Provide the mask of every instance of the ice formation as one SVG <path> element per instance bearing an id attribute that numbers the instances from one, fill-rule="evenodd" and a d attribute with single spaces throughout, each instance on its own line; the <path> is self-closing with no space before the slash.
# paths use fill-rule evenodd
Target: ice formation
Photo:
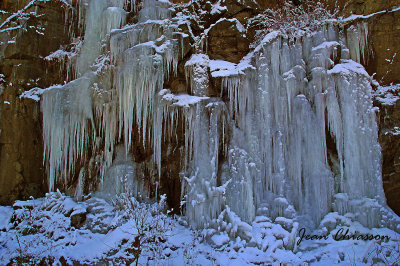
<path id="1" fill-rule="evenodd" d="M 334 194 L 340 192 L 349 197 L 349 205 L 352 199 L 362 201 L 366 198 L 374 198 L 377 204 L 384 204 L 385 200 L 380 179 L 380 149 L 377 139 L 377 129 L 374 110 L 372 106 L 370 78 L 361 65 L 349 59 L 349 53 L 346 47 L 346 41 L 332 25 L 327 25 L 314 34 L 297 39 L 294 43 L 272 32 L 255 51 L 245 59 L 252 61 L 256 67 L 255 71 L 249 68 L 244 75 L 226 77 L 223 88 L 229 91 L 231 113 L 235 113 L 239 134 L 233 136 L 229 150 L 241 150 L 248 163 L 239 168 L 235 167 L 237 173 L 231 173 L 232 185 L 227 187 L 227 197 L 237 198 L 244 194 L 235 187 L 246 179 L 245 184 L 254 183 L 252 192 L 254 196 L 239 202 L 239 206 L 231 207 L 242 218 L 249 217 L 249 210 L 253 206 L 257 209 L 262 206 L 267 206 L 270 217 L 291 216 L 290 206 L 293 205 L 298 214 L 310 218 L 310 223 L 317 225 L 324 215 L 331 210 L 332 203 L 336 206 Z M 381 222 L 377 211 L 371 217 L 376 220 L 365 219 L 367 226 L 375 226 Z M 368 216 L 375 211 L 368 207 L 358 209 L 355 213 Z M 330 135 L 336 146 L 333 152 L 327 150 L 327 139 Z M 244 158 L 233 159 L 232 165 L 243 165 Z M 347 206 L 338 212 L 346 213 L 352 208 Z M 362 53 L 365 43 L 361 42 L 358 52 Z M 252 162 L 256 169 L 250 174 Z M 289 202 L 282 202 L 281 198 L 287 199 Z"/>
<path id="2" fill-rule="evenodd" d="M 78 159 L 84 159 L 85 153 L 89 139 L 95 137 L 90 134 L 90 127 L 93 126 L 93 118 L 90 88 L 96 75 L 92 72 L 88 72 L 83 76 L 63 86 L 57 86 L 47 89 L 43 94 L 42 104 L 43 120 L 44 158 L 48 164 L 49 188 L 52 191 L 56 182 L 63 177 L 66 184 L 69 177 L 73 172 Z"/>
<path id="3" fill-rule="evenodd" d="M 42 106 L 44 121 L 45 159 L 48 165 L 49 173 L 49 186 L 52 191 L 55 183 L 63 175 L 66 183 L 79 159 L 83 159 L 85 153 L 84 149 L 89 140 L 89 131 L 92 135 L 93 150 L 99 147 L 98 138 L 104 139 L 104 147 L 100 161 L 101 165 L 101 181 L 111 164 L 116 141 L 123 137 L 125 141 L 125 153 L 129 152 L 132 133 L 136 126 L 141 129 L 143 142 L 151 141 L 151 124 L 154 98 L 157 92 L 162 89 L 164 80 L 169 74 L 170 70 L 176 71 L 178 51 L 177 40 L 171 38 L 172 30 L 164 23 L 169 13 L 168 2 L 146 1 L 140 13 L 140 20 L 138 24 L 118 30 L 125 22 L 126 13 L 122 8 L 126 5 L 126 1 L 91 0 L 88 5 L 86 19 L 84 42 L 76 61 L 76 73 L 77 79 L 57 89 L 50 89 L 43 95 Z M 101 43 L 108 35 L 110 35 L 111 58 L 104 57 L 102 62 L 98 63 L 101 58 L 102 48 Z M 114 84 L 110 84 L 112 69 L 101 69 L 103 63 L 110 60 L 117 66 L 114 72 Z M 91 129 L 88 128 L 88 120 L 92 125 Z M 92 106 L 95 111 L 95 118 L 92 113 Z"/>
<path id="4" fill-rule="evenodd" d="M 166 78 L 175 75 L 183 48 L 177 37 L 179 21 L 170 19 L 170 3 L 166 1 L 145 0 L 138 17 L 138 23 L 124 26 L 126 1 L 91 0 L 88 7 L 84 42 L 76 64 L 77 79 L 65 85 L 48 89 L 43 94 L 42 104 L 44 125 L 45 159 L 48 164 L 50 191 L 63 176 L 67 184 L 77 165 L 97 166 L 100 170 L 102 192 L 114 193 L 122 192 L 127 182 L 137 195 L 150 195 L 143 168 L 149 167 L 157 170 L 157 179 L 147 177 L 155 186 L 155 198 L 162 177 L 163 145 L 166 139 L 177 138 L 178 127 L 182 126 L 184 134 L 181 163 L 181 202 L 184 213 L 192 225 L 199 227 L 214 226 L 228 228 L 225 223 L 237 223 L 227 230 L 246 236 L 249 229 L 244 222 L 250 223 L 258 216 L 266 216 L 278 221 L 297 220 L 310 227 L 316 228 L 326 214 L 334 210 L 342 214 L 352 212 L 365 226 L 379 226 L 383 217 L 382 206 L 386 206 L 381 180 L 380 149 L 377 139 L 377 128 L 371 97 L 371 79 L 359 63 L 366 60 L 368 26 L 363 24 L 348 28 L 343 35 L 336 26 L 328 23 L 312 34 L 305 34 L 293 40 L 276 32 L 269 33 L 257 48 L 236 64 L 219 60 L 210 60 L 206 54 L 193 54 L 184 66 L 190 94 L 174 94 L 164 86 Z M 153 151 L 151 166 L 138 165 L 130 153 L 136 132 L 136 144 Z M 219 79 L 221 86 L 220 97 L 207 97 L 212 79 Z M 82 169 L 77 191 L 81 191 L 85 180 Z M 88 147 L 92 147 L 90 157 L 86 158 Z M 110 45 L 101 46 L 101 41 Z"/>

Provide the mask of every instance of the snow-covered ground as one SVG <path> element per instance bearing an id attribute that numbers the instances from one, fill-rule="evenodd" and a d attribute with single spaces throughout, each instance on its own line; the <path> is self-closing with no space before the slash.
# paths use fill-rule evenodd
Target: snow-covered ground
<path id="1" fill-rule="evenodd" d="M 71 264 L 126 264 L 134 261 L 136 247 L 141 247 L 142 251 L 139 260 L 139 265 L 243 265 L 292 264 L 297 265 L 307 263 L 324 265 L 333 264 L 369 265 L 373 263 L 392 265 L 400 263 L 400 234 L 385 228 L 367 229 L 351 219 L 351 215 L 340 216 L 336 213 L 330 213 L 323 220 L 319 228 L 314 232 L 300 228 L 296 222 L 292 223 L 279 216 L 273 223 L 268 217 L 258 216 L 252 224 L 251 239 L 246 241 L 244 237 L 232 235 L 232 230 L 215 229 L 193 230 L 186 226 L 184 219 L 155 213 L 149 209 L 151 214 L 147 216 L 150 225 L 145 231 L 151 230 L 157 215 L 167 226 L 163 228 L 165 233 L 160 238 L 149 238 L 138 245 L 135 215 L 128 212 L 133 210 L 118 208 L 116 204 L 111 204 L 105 200 L 97 197 L 88 197 L 81 202 L 76 202 L 60 193 L 52 193 L 43 198 L 24 202 L 20 201 L 12 206 L 0 207 L 0 265 L 21 262 L 31 264 L 42 262 L 52 264 L 64 263 Z M 341 240 L 349 228 L 348 237 L 357 231 L 355 239 Z M 295 232 L 294 247 L 290 247 L 291 230 Z M 374 236 L 374 240 L 356 240 L 364 238 L 369 239 Z M 154 231 L 150 236 L 157 236 Z"/>

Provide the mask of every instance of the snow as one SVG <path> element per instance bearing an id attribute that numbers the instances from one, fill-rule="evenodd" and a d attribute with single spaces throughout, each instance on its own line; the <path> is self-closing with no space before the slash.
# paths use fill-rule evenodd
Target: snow
<path id="1" fill-rule="evenodd" d="M 294 39 L 276 31 L 267 34 L 258 46 L 237 64 L 221 60 L 213 60 L 198 51 L 185 62 L 184 69 L 189 92 L 177 94 L 166 88 L 165 79 L 177 73 L 181 48 L 175 34 L 184 17 L 172 21 L 172 4 L 166 1 L 145 0 L 139 14 L 139 23 L 125 26 L 124 1 L 95 0 L 89 3 L 86 15 L 86 29 L 83 45 L 76 62 L 76 79 L 64 85 L 26 92 L 23 97 L 38 99 L 42 96 L 44 155 L 49 178 L 49 189 L 54 190 L 57 184 L 69 184 L 76 180 L 75 196 L 85 201 L 75 204 L 71 198 L 58 195 L 62 200 L 49 196 L 53 205 L 38 212 L 54 215 L 55 222 L 63 231 L 42 231 L 43 235 L 52 234 L 56 242 L 55 255 L 63 253 L 73 260 L 102 263 L 107 260 L 132 259 L 133 254 L 126 249 L 132 246 L 138 230 L 128 218 L 133 212 L 124 215 L 104 200 L 93 198 L 87 201 L 83 195 L 88 169 L 74 169 L 78 165 L 93 165 L 100 170 L 98 195 L 108 199 L 129 187 L 136 198 L 158 197 L 165 153 L 170 155 L 172 146 L 165 147 L 169 140 L 180 142 L 179 175 L 181 190 L 181 211 L 184 216 L 175 221 L 173 231 L 188 242 L 180 242 L 171 234 L 173 241 L 159 246 L 163 251 L 149 251 L 144 257 L 157 264 L 155 253 L 160 256 L 163 263 L 181 264 L 210 263 L 231 264 L 306 262 L 332 262 L 351 261 L 350 257 L 335 249 L 341 246 L 335 240 L 307 241 L 297 244 L 297 235 L 301 227 L 316 233 L 331 233 L 340 226 L 350 226 L 363 228 L 385 227 L 391 230 L 398 230 L 399 218 L 386 206 L 382 185 L 380 157 L 375 111 L 372 105 L 372 80 L 361 64 L 368 56 L 368 25 L 364 23 L 350 27 L 343 33 L 335 23 L 323 24 L 316 32 L 300 34 Z M 151 158 L 140 163 L 129 151 L 137 145 L 153 152 Z M 211 78 L 220 78 L 220 97 L 208 97 L 216 82 Z M 68 224 L 85 215 L 87 221 L 72 230 Z M 14 238 L 5 244 L 14 254 L 17 249 Z M 327 146 L 327 133 L 337 146 L 331 150 Z M 48 57 L 55 58 L 67 56 L 61 49 Z M 237 19 L 230 19 L 243 34 L 245 30 Z M 145 171 L 150 172 L 152 187 L 145 183 Z M 177 226 L 179 222 L 202 231 L 196 232 L 182 226 Z M 57 239 L 66 231 L 67 238 Z M 79 173 L 76 179 L 72 180 L 72 173 Z M 182 130 L 182 141 L 176 140 Z M 69 244 L 62 252 L 60 246 Z"/>
<path id="2" fill-rule="evenodd" d="M 44 59 L 48 61 L 57 60 L 61 60 L 65 58 L 69 57 L 73 54 L 70 52 L 68 52 L 60 49 L 56 51 L 45 57 Z"/>
<path id="3" fill-rule="evenodd" d="M 210 71 L 213 78 L 222 77 L 234 76 L 237 75 L 245 73 L 243 72 L 238 69 L 236 64 L 227 61 L 219 60 L 210 60 L 209 67 L 210 65 Z"/>
<path id="4" fill-rule="evenodd" d="M 236 27 L 240 33 L 241 31 L 243 34 L 246 30 L 245 27 L 241 24 L 239 20 L 235 18 L 227 19 L 229 18 L 220 18 L 218 21 L 211 25 L 210 26 L 209 28 L 204 31 L 204 33 L 206 36 L 211 29 L 213 27 L 217 24 L 223 21 L 225 21 L 234 22 Z"/>
<path id="5" fill-rule="evenodd" d="M 375 92 L 373 94 L 375 99 L 378 100 L 381 104 L 386 105 L 394 105 L 400 98 L 399 91 L 400 93 L 400 84 L 392 84 L 394 85 L 386 86 L 379 86 Z"/>
<path id="6" fill-rule="evenodd" d="M 394 7 L 390 10 L 384 10 L 373 13 L 366 15 L 355 15 L 353 14 L 341 20 L 341 21 L 346 22 L 350 22 L 354 21 L 358 19 L 368 19 L 372 17 L 380 14 L 396 12 L 400 10 L 400 6 L 398 7 Z"/>
<path id="7" fill-rule="evenodd" d="M 229 239 L 230 240 L 228 236 L 227 235 L 223 235 L 219 234 L 221 235 L 213 235 L 211 238 L 211 243 L 217 247 L 218 248 L 222 247 L 225 244 L 229 243 Z"/>
<path id="8" fill-rule="evenodd" d="M 12 216 L 13 212 L 13 209 L 9 206 L 0 206 L 0 231 L 3 230 L 8 230 L 10 226 L 10 220 Z"/>
<path id="9" fill-rule="evenodd" d="M 385 130 L 384 133 L 385 135 L 389 135 L 388 134 L 396 136 L 396 135 L 400 135 L 400 128 L 396 126 L 391 130 Z"/>
<path id="10" fill-rule="evenodd" d="M 40 96 L 44 93 L 45 89 L 37 88 L 32 88 L 31 90 L 23 92 L 20 96 L 20 98 L 28 98 L 33 100 L 37 102 L 40 101 Z"/>
<path id="11" fill-rule="evenodd" d="M 221 1 L 219 0 L 217 3 L 212 5 L 212 8 L 210 13 L 212 14 L 210 15 L 214 15 L 219 14 L 227 10 L 227 7 L 219 5 L 221 4 Z"/>
<path id="12" fill-rule="evenodd" d="M 230 69 L 235 68 L 236 64 L 227 61 L 221 60 L 210 60 L 209 65 L 211 73 L 212 72 L 217 71 L 215 70 L 228 69 L 226 70 Z"/>
<path id="13" fill-rule="evenodd" d="M 325 265 L 330 264 L 370 264 L 379 259 L 393 264 L 398 257 L 399 234 L 385 228 L 368 229 L 358 223 L 336 213 L 330 213 L 323 220 L 336 220 L 347 221 L 347 223 L 335 225 L 329 230 L 321 225 L 318 230 L 302 229 L 306 235 L 327 236 L 327 239 L 311 239 L 303 237 L 302 241 L 293 248 L 286 248 L 288 232 L 279 225 L 269 222 L 264 217 L 257 217 L 250 232 L 252 240 L 248 243 L 242 239 L 217 230 L 207 229 L 199 231 L 181 225 L 183 217 L 168 218 L 171 223 L 171 229 L 164 234 L 165 241 L 144 246 L 138 264 L 159 265 L 236 265 L 285 264 L 301 264 L 308 263 Z M 69 264 L 115 264 L 126 263 L 134 259 L 132 248 L 138 231 L 135 223 L 125 211 L 117 208 L 103 199 L 92 197 L 78 203 L 60 193 L 50 193 L 44 198 L 33 201 L 18 202 L 18 207 L 0 207 L 0 243 L 2 252 L 0 252 L 0 263 L 5 264 L 17 261 L 20 256 L 29 260 L 31 264 L 37 264 L 44 259 L 53 260 L 56 264 L 64 260 Z M 335 235 L 349 229 L 349 236 L 354 233 L 387 236 L 389 241 L 335 240 Z M 73 214 L 63 211 L 72 208 L 86 210 L 86 220 L 79 229 L 71 226 L 71 218 Z M 300 240 L 300 228 L 296 228 L 295 233 L 296 240 Z M 12 224 L 9 219 L 13 214 L 17 219 Z"/>
<path id="14" fill-rule="evenodd" d="M 328 49 L 334 46 L 339 46 L 340 44 L 336 41 L 332 41 L 328 42 L 324 42 L 317 46 L 312 48 L 312 51 L 315 51 L 323 49 Z"/>
<path id="15" fill-rule="evenodd" d="M 364 67 L 360 64 L 354 61 L 350 60 L 342 60 L 341 62 L 333 67 L 333 69 L 329 70 L 328 71 L 329 74 L 346 75 L 356 75 L 354 74 L 362 75 L 368 78 L 369 78 L 369 74 L 366 71 Z"/>
<path id="16" fill-rule="evenodd" d="M 173 107 L 174 106 L 185 107 L 189 107 L 189 105 L 194 105 L 198 103 L 203 100 L 209 99 L 209 97 L 203 97 L 193 96 L 186 94 L 182 94 L 176 95 L 169 93 L 165 93 L 167 94 L 162 94 L 163 101 L 164 100 L 172 102 Z M 160 94 L 162 93 L 161 91 Z"/>

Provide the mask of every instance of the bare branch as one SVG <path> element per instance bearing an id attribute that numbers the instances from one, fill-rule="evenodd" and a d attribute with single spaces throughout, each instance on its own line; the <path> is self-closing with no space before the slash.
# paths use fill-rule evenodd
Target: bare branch
<path id="1" fill-rule="evenodd" d="M 26 11 L 37 3 L 40 2 L 47 2 L 51 0 L 31 0 L 24 8 L 16 12 L 11 15 L 0 25 L 0 29 L 1 31 L 5 31 L 9 29 L 3 29 L 4 27 L 15 19 L 27 16 L 28 15 L 26 12 Z M 12 27 L 14 28 L 10 28 L 10 29 L 14 29 L 18 27 Z"/>

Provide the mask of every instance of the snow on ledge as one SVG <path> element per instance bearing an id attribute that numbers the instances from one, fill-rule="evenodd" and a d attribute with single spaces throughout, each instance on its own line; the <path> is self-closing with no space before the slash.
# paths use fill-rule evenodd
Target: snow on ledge
<path id="1" fill-rule="evenodd" d="M 341 59 L 340 64 L 335 65 L 332 69 L 327 71 L 330 74 L 336 74 L 349 76 L 354 75 L 354 73 L 365 76 L 365 77 L 370 78 L 369 74 L 366 71 L 362 65 L 354 61 L 350 60 L 342 60 Z"/>
<path id="2" fill-rule="evenodd" d="M 177 95 L 173 94 L 167 89 L 162 89 L 159 93 L 163 100 L 167 101 L 172 103 L 172 106 L 187 107 L 191 106 L 189 105 L 194 105 L 202 101 L 203 100 L 209 99 L 209 97 L 204 97 L 194 96 L 186 94 L 181 94 Z"/>
<path id="3" fill-rule="evenodd" d="M 391 13 L 395 12 L 400 11 L 400 6 L 396 7 L 393 7 L 392 10 L 383 10 L 373 13 L 366 15 L 351 15 L 348 17 L 341 20 L 343 22 L 351 22 L 358 19 L 367 19 L 379 14 L 390 13 Z"/>
<path id="4" fill-rule="evenodd" d="M 249 68 L 254 68 L 250 63 L 250 59 L 249 61 L 246 57 L 242 59 L 242 61 L 237 64 L 230 62 L 222 60 L 210 60 L 209 64 L 210 68 L 211 75 L 213 78 L 224 77 L 243 75 L 245 74 L 245 70 Z"/>
<path id="5" fill-rule="evenodd" d="M 47 90 L 50 90 L 56 88 L 60 88 L 63 86 L 59 85 L 54 85 L 48 88 L 44 89 L 42 89 L 37 87 L 33 88 L 30 90 L 23 92 L 19 97 L 20 99 L 25 98 L 31 99 L 37 102 L 41 100 L 40 99 L 41 95 Z"/>
<path id="6" fill-rule="evenodd" d="M 210 61 L 208 56 L 204 54 L 193 54 L 189 60 L 185 63 L 185 67 L 196 65 L 200 65 L 207 66 L 209 64 L 209 60 Z"/>
<path id="7" fill-rule="evenodd" d="M 31 99 L 37 102 L 40 101 L 40 97 L 43 93 L 46 90 L 44 89 L 43 89 L 35 87 L 28 91 L 23 92 L 19 97 L 20 99 L 25 98 Z"/>
<path id="8" fill-rule="evenodd" d="M 395 85 L 385 86 L 379 86 L 377 90 L 373 93 L 374 98 L 378 101 L 383 105 L 394 105 L 400 98 L 400 84 L 393 84 Z"/>

